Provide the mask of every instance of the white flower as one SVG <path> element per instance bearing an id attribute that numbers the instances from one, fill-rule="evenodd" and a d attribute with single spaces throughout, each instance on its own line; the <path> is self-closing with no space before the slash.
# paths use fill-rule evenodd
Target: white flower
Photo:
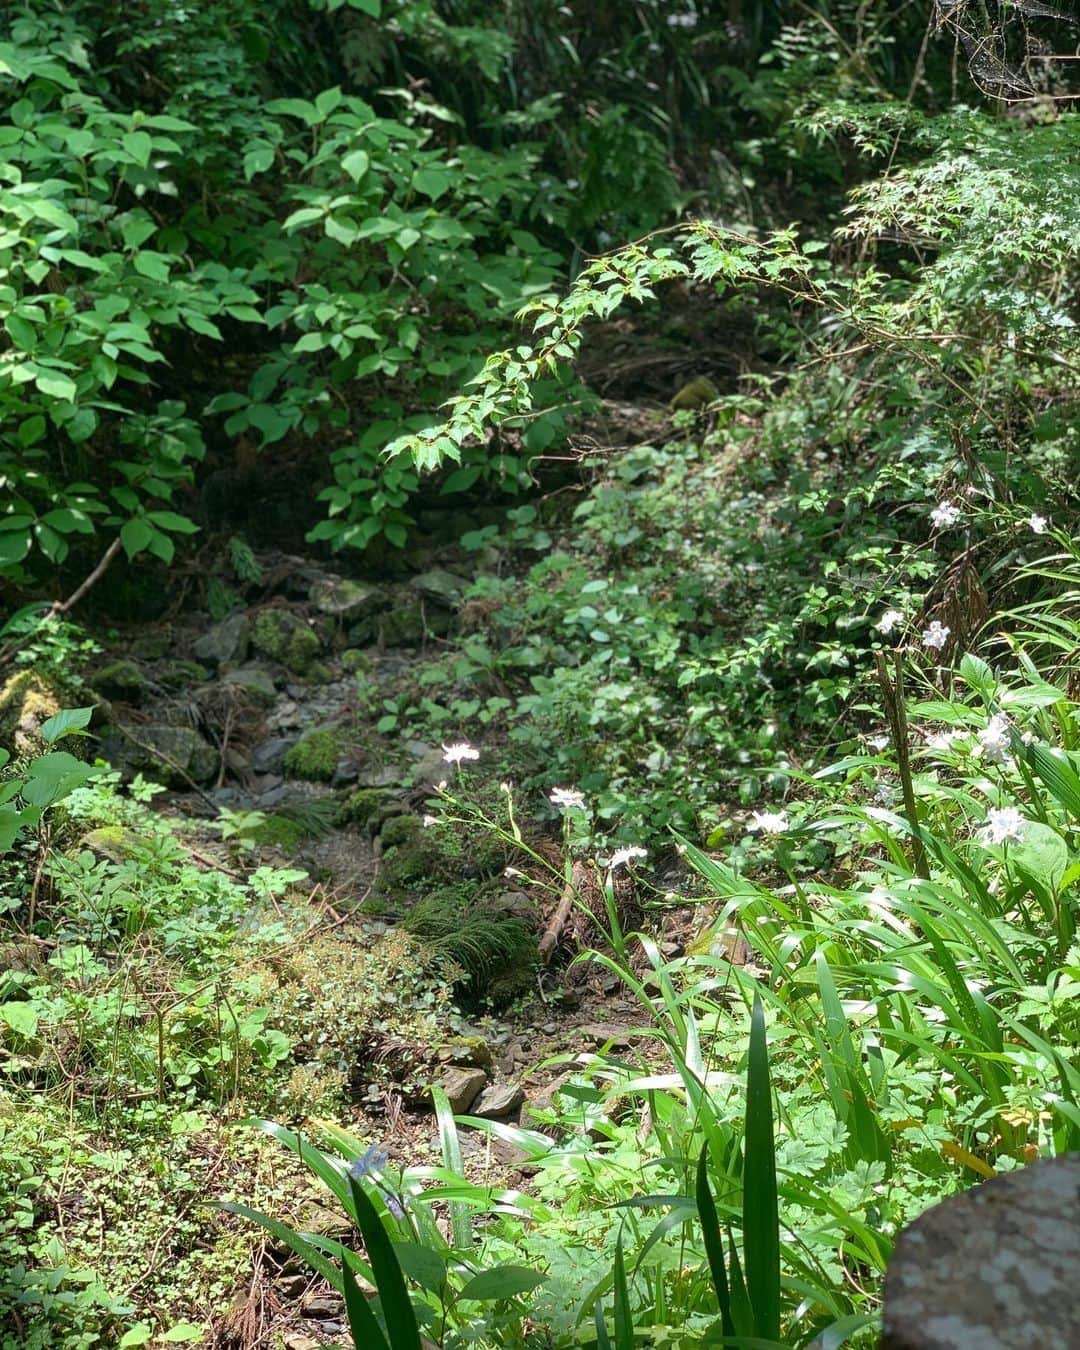
<path id="1" fill-rule="evenodd" d="M 1014 807 L 999 808 L 988 811 L 987 820 L 981 830 L 986 842 L 993 844 L 1003 844 L 1022 841 L 1028 824 L 1018 809 Z"/>
<path id="2" fill-rule="evenodd" d="M 1033 533 L 1039 535 L 1046 533 L 1048 522 L 1046 517 L 1034 512 L 1030 517 L 1028 523 Z"/>
<path id="3" fill-rule="evenodd" d="M 1007 760 L 1011 746 L 1009 719 L 1003 713 L 996 713 L 977 735 L 982 754 L 989 762 L 1000 763 Z"/>
<path id="4" fill-rule="evenodd" d="M 890 737 L 886 735 L 878 735 L 868 738 L 867 743 L 869 747 L 877 752 L 882 752 L 888 748 L 890 744 Z"/>
<path id="5" fill-rule="evenodd" d="M 438 817 L 430 814 L 425 814 L 422 818 L 422 824 L 425 829 L 430 828 L 439 823 Z"/>
<path id="6" fill-rule="evenodd" d="M 647 857 L 647 850 L 638 846 L 629 846 L 615 851 L 606 866 L 612 870 L 637 859 Z"/>
<path id="7" fill-rule="evenodd" d="M 922 640 L 924 645 L 935 650 L 942 650 L 947 644 L 951 629 L 935 619 L 923 633 Z"/>
<path id="8" fill-rule="evenodd" d="M 512 794 L 512 784 L 508 781 L 502 781 L 499 785 L 499 790 L 504 794 L 508 796 Z"/>
<path id="9" fill-rule="evenodd" d="M 895 609 L 889 609 L 883 613 L 876 626 L 877 630 L 884 636 L 888 636 L 898 625 L 903 623 L 904 619 L 903 613 Z"/>
<path id="10" fill-rule="evenodd" d="M 554 788 L 550 794 L 549 801 L 556 807 L 561 809 L 578 808 L 585 808 L 585 798 L 580 791 L 572 789 Z"/>
<path id="11" fill-rule="evenodd" d="M 950 750 L 956 737 L 956 733 L 947 731 L 928 734 L 926 738 L 926 744 L 929 749 L 937 751 L 946 751 Z"/>
<path id="12" fill-rule="evenodd" d="M 881 782 L 876 785 L 874 792 L 874 799 L 879 805 L 888 806 L 894 805 L 899 799 L 899 790 L 892 784 L 885 782 Z"/>
<path id="13" fill-rule="evenodd" d="M 443 760 L 448 763 L 457 764 L 467 760 L 471 761 L 478 760 L 480 756 L 480 752 L 465 741 L 443 746 Z"/>
<path id="14" fill-rule="evenodd" d="M 774 812 L 767 811 L 763 812 L 751 812 L 751 820 L 748 828 L 753 832 L 776 834 L 785 832 L 788 828 L 788 821 L 786 813 L 782 811 Z"/>
<path id="15" fill-rule="evenodd" d="M 959 509 L 949 501 L 943 501 L 938 504 L 930 514 L 930 520 L 935 527 L 941 529 L 947 528 L 960 519 L 961 513 Z"/>

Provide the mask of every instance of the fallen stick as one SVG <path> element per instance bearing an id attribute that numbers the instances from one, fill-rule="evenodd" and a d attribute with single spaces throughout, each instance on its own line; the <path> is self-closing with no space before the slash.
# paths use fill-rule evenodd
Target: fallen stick
<path id="1" fill-rule="evenodd" d="M 556 908 L 538 943 L 538 952 L 542 961 L 547 962 L 556 947 L 559 937 L 573 906 L 574 900 L 580 893 L 586 877 L 585 865 L 580 862 L 575 862 Z"/>

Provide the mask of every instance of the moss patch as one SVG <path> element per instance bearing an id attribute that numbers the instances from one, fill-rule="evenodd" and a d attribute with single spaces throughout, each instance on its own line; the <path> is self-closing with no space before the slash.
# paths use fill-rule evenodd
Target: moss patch
<path id="1" fill-rule="evenodd" d="M 308 733 L 286 753 L 283 761 L 287 776 L 308 781 L 330 781 L 334 774 L 339 755 L 339 736 L 329 729 L 320 729 Z"/>

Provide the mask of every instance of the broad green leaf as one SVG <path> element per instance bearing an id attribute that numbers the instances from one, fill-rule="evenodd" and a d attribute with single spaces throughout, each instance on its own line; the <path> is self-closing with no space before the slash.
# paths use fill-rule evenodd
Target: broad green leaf
<path id="1" fill-rule="evenodd" d="M 363 149 L 356 149 L 345 155 L 341 161 L 341 165 L 346 174 L 356 183 L 366 175 L 370 166 L 370 157 Z"/>
<path id="2" fill-rule="evenodd" d="M 126 522 L 120 530 L 120 539 L 128 558 L 132 559 L 147 548 L 154 536 L 153 527 L 145 520 L 139 517 L 134 517 Z"/>
<path id="3" fill-rule="evenodd" d="M 90 724 L 94 710 L 93 706 L 75 709 L 65 709 L 45 721 L 40 728 L 41 739 L 47 744 L 51 745 L 65 736 L 82 731 Z"/>
<path id="4" fill-rule="evenodd" d="M 0 1005 L 0 1020 L 22 1037 L 28 1039 L 36 1035 L 38 1020 L 37 1014 L 30 1004 L 26 1002 L 6 1002 Z"/>
<path id="5" fill-rule="evenodd" d="M 510 1264 L 484 1271 L 470 1279 L 461 1290 L 459 1298 L 464 1300 L 491 1301 L 503 1300 L 530 1292 L 546 1281 L 545 1276 L 529 1268 Z"/>
<path id="6" fill-rule="evenodd" d="M 1027 873 L 1037 882 L 1043 885 L 1053 894 L 1057 894 L 1069 864 L 1069 850 L 1065 841 L 1057 831 L 1039 821 L 1027 821 L 1021 842 L 1010 845 L 1008 850 L 1010 862 Z"/>
<path id="7" fill-rule="evenodd" d="M 153 148 L 153 141 L 148 133 L 140 131 L 134 131 L 124 135 L 121 140 L 123 147 L 141 167 L 148 167 L 150 158 Z"/>

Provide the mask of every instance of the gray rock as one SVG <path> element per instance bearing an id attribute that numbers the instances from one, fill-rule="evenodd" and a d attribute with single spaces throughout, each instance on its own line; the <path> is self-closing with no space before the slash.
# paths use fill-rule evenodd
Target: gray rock
<path id="1" fill-rule="evenodd" d="M 451 1108 L 454 1113 L 466 1113 L 484 1088 L 487 1080 L 484 1070 L 480 1068 L 451 1067 L 445 1070 L 438 1081 L 438 1085 L 445 1091 Z"/>
<path id="2" fill-rule="evenodd" d="M 151 724 L 138 726 L 128 735 L 121 729 L 105 739 L 103 750 L 114 766 L 130 776 L 141 771 L 169 787 L 186 788 L 193 782 L 203 785 L 213 781 L 220 769 L 220 755 L 216 748 L 207 743 L 193 728 Z"/>
<path id="3" fill-rule="evenodd" d="M 519 1110 L 525 1099 L 524 1089 L 519 1083 L 510 1082 L 490 1085 L 483 1090 L 472 1107 L 471 1114 L 484 1119 L 501 1119 L 511 1116 Z"/>
<path id="4" fill-rule="evenodd" d="M 929 1209 L 898 1236 L 885 1277 L 882 1350 L 1025 1350 L 1080 1346 L 1080 1301 L 1077 1297 L 1077 1272 L 1080 1268 L 1080 1154 L 1071 1153 L 996 1176 Z"/>
<path id="5" fill-rule="evenodd" d="M 371 763 L 357 766 L 355 781 L 358 787 L 373 788 L 387 788 L 401 785 L 404 777 L 403 770 L 394 765 Z"/>
<path id="6" fill-rule="evenodd" d="M 256 702 L 269 706 L 275 702 L 276 690 L 273 675 L 267 666 L 257 663 L 251 663 L 228 671 L 222 676 L 221 685 L 241 690 Z"/>
<path id="7" fill-rule="evenodd" d="M 309 591 L 309 600 L 319 612 L 335 619 L 354 622 L 387 608 L 390 603 L 386 592 L 379 587 L 335 576 L 326 576 L 314 582 Z"/>
<path id="8" fill-rule="evenodd" d="M 253 748 L 251 759 L 253 770 L 259 774 L 282 774 L 285 754 L 297 743 L 297 737 L 275 737 Z"/>
<path id="9" fill-rule="evenodd" d="M 425 600 L 449 608 L 457 608 L 471 582 L 443 568 L 433 568 L 413 578 L 411 585 Z"/>
<path id="10" fill-rule="evenodd" d="M 303 1300 L 302 1308 L 305 1315 L 314 1319 L 325 1319 L 339 1316 L 342 1310 L 342 1301 L 334 1296 L 328 1295 L 312 1294 Z"/>
<path id="11" fill-rule="evenodd" d="M 192 651 L 199 660 L 219 665 L 231 662 L 242 662 L 246 656 L 250 645 L 251 626 L 246 613 L 240 611 L 227 617 L 211 627 L 193 643 Z"/>

